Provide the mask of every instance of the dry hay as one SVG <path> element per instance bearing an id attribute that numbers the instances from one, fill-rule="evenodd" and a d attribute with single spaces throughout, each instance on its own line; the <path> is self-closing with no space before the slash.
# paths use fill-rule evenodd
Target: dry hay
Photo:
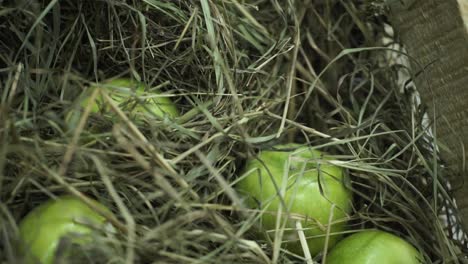
<path id="1" fill-rule="evenodd" d="M 385 11 L 376 3 L 353 4 L 349 1 L 288 1 L 284 0 L 232 1 L 183 0 L 105 1 L 4 1 L 0 2 L 0 85 L 1 97 L 0 120 L 0 260 L 4 263 L 17 263 L 22 258 L 17 249 L 17 222 L 30 210 L 50 197 L 69 192 L 81 197 L 93 197 L 111 208 L 117 217 L 112 220 L 119 233 L 102 239 L 74 260 L 79 263 L 270 263 L 273 255 L 279 255 L 279 263 L 302 263 L 301 257 L 282 251 L 274 253 L 267 241 L 255 241 L 249 232 L 257 213 L 244 207 L 233 186 L 245 159 L 280 142 L 297 141 L 337 155 L 337 163 L 349 170 L 355 195 L 355 209 L 349 220 L 353 229 L 376 227 L 404 236 L 425 253 L 426 260 L 453 262 L 463 254 L 460 239 L 452 239 L 458 232 L 456 222 L 445 223 L 439 219 L 453 208 L 444 178 L 447 173 L 433 147 L 436 140 L 428 133 L 431 123 L 423 122 L 425 109 L 417 104 L 414 90 L 399 79 L 401 72 L 410 72 L 394 58 L 405 56 L 382 43 L 382 39 L 387 37 Z M 176 120 L 148 117 L 143 124 L 135 124 L 122 109 L 116 109 L 119 118 L 114 123 L 96 114 L 82 115 L 82 127 L 65 123 L 66 112 L 72 109 L 78 95 L 90 85 L 115 76 L 126 76 L 145 82 L 149 87 L 169 93 L 184 115 Z"/>

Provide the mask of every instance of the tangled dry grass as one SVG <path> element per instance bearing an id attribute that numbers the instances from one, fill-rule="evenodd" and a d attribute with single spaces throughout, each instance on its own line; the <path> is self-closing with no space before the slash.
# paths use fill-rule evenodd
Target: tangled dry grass
<path id="1" fill-rule="evenodd" d="M 101 238 L 69 261 L 79 263 L 272 263 L 272 255 L 278 255 L 278 263 L 303 263 L 303 258 L 282 250 L 275 253 L 266 241 L 254 240 L 249 231 L 258 212 L 247 210 L 233 187 L 244 162 L 258 151 L 283 142 L 300 142 L 337 155 L 335 163 L 349 170 L 356 203 L 349 224 L 355 229 L 377 227 L 403 236 L 425 253 L 426 262 L 459 264 L 466 249 L 463 239 L 453 239 L 457 231 L 457 221 L 445 223 L 440 219 L 454 208 L 443 176 L 448 174 L 433 146 L 436 141 L 428 132 L 431 125 L 423 122 L 425 109 L 416 103 L 415 92 L 399 82 L 399 73 L 408 69 L 394 62 L 395 54 L 403 55 L 383 46 L 382 38 L 388 37 L 385 28 L 387 22 L 381 5 L 357 1 L 273 0 L 241 1 L 144 0 L 60 1 L 23 0 L 17 1 L 0 0 L 0 237 L 0 263 L 19 263 L 17 224 L 28 211 L 51 197 L 67 193 L 83 198 L 92 197 L 111 208 L 116 217 L 107 216 L 119 232 Z M 169 94 L 183 114 L 177 119 L 147 117 L 142 124 L 135 124 L 122 109 L 114 108 L 119 120 L 112 122 L 99 115 L 86 113 L 81 116 L 80 123 L 70 124 L 65 121 L 79 94 L 92 85 L 117 76 L 126 76 L 143 82 L 153 89 Z"/>

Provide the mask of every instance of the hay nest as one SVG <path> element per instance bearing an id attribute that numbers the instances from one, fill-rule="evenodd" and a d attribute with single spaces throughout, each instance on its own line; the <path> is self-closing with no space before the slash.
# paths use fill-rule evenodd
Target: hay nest
<path id="1" fill-rule="evenodd" d="M 432 124 L 425 120 L 425 109 L 419 105 L 415 90 L 401 77 L 411 72 L 400 61 L 405 55 L 398 52 L 386 20 L 384 7 L 376 1 L 359 4 L 336 0 L 326 1 L 225 1 L 155 0 L 133 1 L 8 1 L 0 1 L 0 141 L 0 263 L 17 263 L 21 262 L 17 226 L 21 218 L 37 205 L 52 197 L 66 193 L 81 197 L 91 197 L 110 207 L 117 217 L 110 219 L 118 233 L 85 247 L 87 254 L 77 254 L 72 260 L 81 263 L 272 263 L 272 255 L 278 256 L 278 263 L 303 263 L 304 259 L 285 250 L 275 249 L 265 240 L 254 240 L 249 231 L 258 212 L 246 209 L 233 187 L 245 160 L 261 150 L 279 143 L 295 141 L 335 154 L 339 163 L 349 171 L 355 201 L 350 223 L 353 229 L 377 227 L 403 236 L 422 251 L 427 262 L 456 262 L 466 250 L 444 176 L 449 173 L 441 163 L 435 147 L 436 140 L 429 132 Z M 66 121 L 67 114 L 77 103 L 78 96 L 88 88 L 107 79 L 124 76 L 140 81 L 152 89 L 168 93 L 183 115 L 175 119 L 146 116 L 142 122 L 135 122 L 124 109 L 113 106 L 117 118 L 110 121 L 102 115 L 85 112 L 74 125 Z"/>

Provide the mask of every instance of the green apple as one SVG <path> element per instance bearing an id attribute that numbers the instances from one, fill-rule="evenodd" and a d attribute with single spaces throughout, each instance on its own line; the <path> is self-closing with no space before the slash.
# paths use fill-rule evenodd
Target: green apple
<path id="1" fill-rule="evenodd" d="M 332 250 L 327 257 L 326 264 L 372 264 L 376 263 L 383 264 L 418 264 L 423 263 L 421 254 L 409 243 L 403 239 L 387 232 L 375 230 L 366 230 L 354 234 L 347 237 L 338 243 Z"/>
<path id="2" fill-rule="evenodd" d="M 96 212 L 79 199 L 71 196 L 62 196 L 55 200 L 50 200 L 32 210 L 21 222 L 19 226 L 20 237 L 22 241 L 22 248 L 26 253 L 26 263 L 37 263 L 37 259 L 43 264 L 53 264 L 57 248 L 61 239 L 67 236 L 73 237 L 73 242 L 82 243 L 92 242 L 92 234 L 100 230 L 108 229 L 111 225 L 107 223 L 105 218 Z M 95 206 L 108 212 L 110 211 L 104 206 L 96 201 L 92 200 Z"/>
<path id="3" fill-rule="evenodd" d="M 340 237 L 339 232 L 345 230 L 347 215 L 351 212 L 352 194 L 344 185 L 348 178 L 343 169 L 327 162 L 329 158 L 324 154 L 316 150 L 312 150 L 307 147 L 296 144 L 275 146 L 275 150 L 261 151 L 256 159 L 248 160 L 243 172 L 243 177 L 237 185 L 238 192 L 246 198 L 246 202 L 249 207 L 263 210 L 259 225 L 260 230 L 268 231 L 273 235 L 276 228 L 277 212 L 284 200 L 281 220 L 286 223 L 283 239 L 283 245 L 292 252 L 299 254 L 303 253 L 295 223 L 299 220 L 303 227 L 310 253 L 314 255 L 324 249 L 327 226 L 331 227 L 328 246 L 333 246 Z M 282 200 L 278 194 L 278 190 L 283 190 Z"/>
<path id="4" fill-rule="evenodd" d="M 121 78 L 103 82 L 102 85 L 91 87 L 82 93 L 78 99 L 79 105 L 78 109 L 74 109 L 67 115 L 68 123 L 76 124 L 80 117 L 79 113 L 90 103 L 90 94 L 97 88 L 102 89 L 106 89 L 109 95 L 120 108 L 128 113 L 133 118 L 138 121 L 143 119 L 146 115 L 148 117 L 156 116 L 162 118 L 166 116 L 173 118 L 180 116 L 177 108 L 170 98 L 159 93 L 150 91 L 147 88 L 143 83 L 124 78 Z M 107 117 L 112 118 L 116 116 L 112 110 L 110 104 L 99 93 L 91 108 L 91 113 L 99 113 Z"/>

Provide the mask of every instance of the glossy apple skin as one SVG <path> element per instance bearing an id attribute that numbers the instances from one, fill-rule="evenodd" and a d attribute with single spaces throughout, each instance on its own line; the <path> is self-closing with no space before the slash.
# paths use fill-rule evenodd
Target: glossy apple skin
<path id="1" fill-rule="evenodd" d="M 399 237 L 383 231 L 373 230 L 367 230 L 353 234 L 339 242 L 331 251 L 327 257 L 326 264 L 340 264 L 344 263 L 349 264 L 373 264 L 377 263 L 382 264 L 423 264 L 421 255 L 410 243 Z"/>
<path id="2" fill-rule="evenodd" d="M 161 94 L 153 91 L 148 91 L 147 87 L 142 83 L 134 81 L 130 79 L 121 78 L 103 82 L 103 85 L 99 86 L 91 87 L 82 93 L 79 99 L 80 109 L 74 109 L 68 114 L 67 119 L 71 122 L 76 124 L 80 117 L 79 113 L 90 103 L 90 98 L 91 94 L 95 88 L 106 89 L 109 95 L 119 107 L 128 113 L 130 117 L 140 122 L 145 116 L 148 117 L 156 116 L 163 119 L 166 115 L 172 118 L 178 117 L 180 114 L 177 108 L 170 98 L 161 96 Z M 109 118 L 115 117 L 115 114 L 112 110 L 108 102 L 99 93 L 91 109 L 91 113 L 99 113 Z M 143 102 L 139 104 L 137 98 Z"/>
<path id="3" fill-rule="evenodd" d="M 81 243 L 91 242 L 91 234 L 101 228 L 109 228 L 109 224 L 107 224 L 105 218 L 93 210 L 80 200 L 71 196 L 63 196 L 55 200 L 50 200 L 32 210 L 28 215 L 24 217 L 19 226 L 19 230 L 23 248 L 26 253 L 26 263 L 37 263 L 37 259 L 43 264 L 52 264 L 54 259 L 54 255 L 61 238 L 67 235 L 74 235 L 76 234 L 83 235 L 73 241 Z M 109 212 L 107 208 L 93 200 L 95 206 Z"/>
<path id="4" fill-rule="evenodd" d="M 335 204 L 331 225 L 331 234 L 345 230 L 347 216 L 351 211 L 352 195 L 343 183 L 349 179 L 341 168 L 327 163 L 321 152 L 296 144 L 275 146 L 276 149 L 287 149 L 291 151 L 263 151 L 259 153 L 258 158 L 261 162 L 256 159 L 252 159 L 248 161 L 243 171 L 243 177 L 237 185 L 238 192 L 246 197 L 246 202 L 249 207 L 266 211 L 261 216 L 260 230 L 271 231 L 276 230 L 277 211 L 280 205 L 280 201 L 274 183 L 281 189 L 283 176 L 287 175 L 288 179 L 284 200 L 285 204 L 289 206 L 289 212 L 293 215 L 299 215 L 303 217 L 301 221 L 311 254 L 315 255 L 324 249 L 326 230 L 332 210 L 332 205 Z M 303 255 L 303 251 L 296 230 L 286 230 L 283 237 L 283 245 L 292 252 Z M 333 246 L 342 235 L 330 235 L 328 246 Z M 296 220 L 291 218 L 287 221 L 286 229 L 294 229 Z M 283 222 L 288 217 L 283 213 Z M 275 232 L 270 232 L 272 238 Z M 317 225 L 317 221 L 323 226 Z"/>

